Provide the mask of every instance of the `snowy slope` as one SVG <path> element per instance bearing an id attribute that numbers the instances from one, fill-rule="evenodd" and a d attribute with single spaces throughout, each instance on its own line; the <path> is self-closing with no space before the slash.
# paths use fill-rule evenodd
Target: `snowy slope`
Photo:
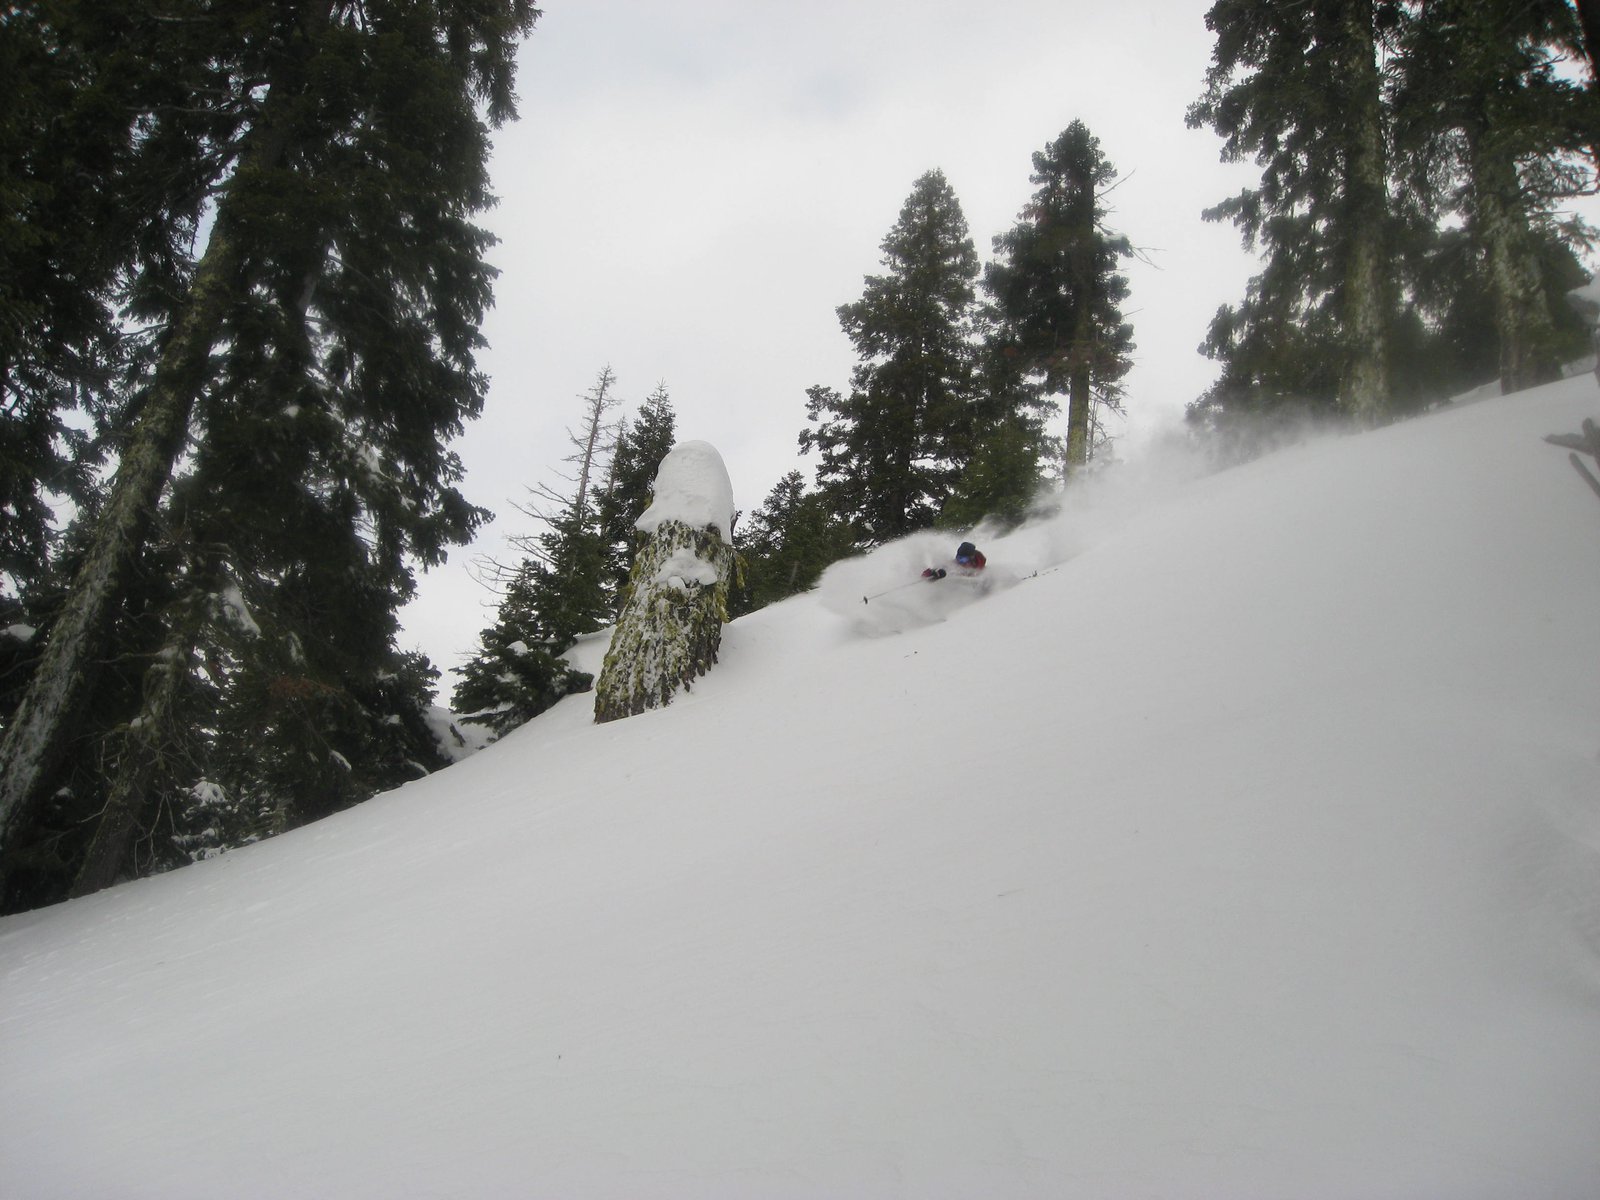
<path id="1" fill-rule="evenodd" d="M 978 601 L 912 588 L 890 634 L 856 598 L 933 551 L 918 540 L 832 571 L 820 591 L 729 625 L 719 668 L 666 710 L 595 728 L 578 697 L 451 769 L 272 843 L 0 925 L 0 1193 L 8 1197 L 1154 1197 L 1594 1197 L 1600 1164 L 1600 506 L 1542 434 L 1571 430 L 1600 407 L 1592 379 L 1581 378 L 1356 437 L 1319 441 L 1223 475 L 1140 490 L 1129 467 L 1050 524 L 983 547 L 1021 580 Z"/>

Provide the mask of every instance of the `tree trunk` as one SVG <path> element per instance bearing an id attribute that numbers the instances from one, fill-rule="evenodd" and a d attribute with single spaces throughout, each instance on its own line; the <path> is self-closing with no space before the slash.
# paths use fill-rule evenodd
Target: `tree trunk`
<path id="1" fill-rule="evenodd" d="M 1388 221 L 1385 148 L 1380 77 L 1377 69 L 1371 0 L 1354 0 L 1344 5 L 1340 41 L 1342 76 L 1347 82 L 1345 203 L 1341 218 L 1345 223 L 1344 318 L 1347 358 L 1340 390 L 1341 407 L 1359 421 L 1368 425 L 1382 419 L 1389 409 L 1387 286 L 1384 277 L 1386 228 Z"/>
<path id="2" fill-rule="evenodd" d="M 732 572 L 732 548 L 715 527 L 696 529 L 678 520 L 662 521 L 633 564 L 628 595 L 596 686 L 595 719 L 599 724 L 667 705 L 680 686 L 686 688 L 717 661 L 722 624 L 727 618 L 727 591 Z"/>
<path id="3" fill-rule="evenodd" d="M 1532 236 L 1514 163 L 1484 148 L 1482 137 L 1473 137 L 1471 150 L 1472 200 L 1472 232 L 1484 250 L 1494 304 L 1500 348 L 1500 382 L 1503 395 L 1559 379 L 1562 371 L 1558 356 L 1553 350 L 1557 337 L 1532 247 Z"/>
<path id="4" fill-rule="evenodd" d="M 162 761 L 164 751 L 173 744 L 175 703 L 190 665 L 186 649 L 176 644 L 176 639 L 163 649 L 161 659 L 146 673 L 144 703 L 127 732 L 107 800 L 80 868 L 68 893 L 69 899 L 91 894 L 114 884 L 149 806 L 150 791 Z"/>
<path id="5" fill-rule="evenodd" d="M 1091 374 L 1087 365 L 1074 366 L 1070 375 L 1066 451 L 1066 478 L 1070 480 L 1087 465 L 1089 458 L 1089 429 L 1092 400 Z M 1084 353 L 1085 349 L 1081 346 L 1075 353 Z"/>
<path id="6" fill-rule="evenodd" d="M 233 306 L 242 290 L 243 253 L 229 214 L 254 174 L 279 162 L 288 143 L 288 125 L 271 119 L 272 96 L 268 96 L 268 112 L 252 134 L 218 210 L 209 241 L 172 328 L 112 482 L 112 492 L 85 557 L 54 624 L 40 662 L 0 745 L 0 877 L 16 835 L 30 823 L 53 775 L 78 732 L 79 712 L 95 681 L 113 611 L 146 541 L 161 497 L 186 438 L 194 405 L 207 377 L 210 354 L 219 337 L 223 313 Z"/>
<path id="7" fill-rule="evenodd" d="M 1590 67 L 1591 88 L 1600 88 L 1600 44 L 1600 0 L 1576 0 L 1576 7 L 1583 34 L 1584 46 Z"/>
<path id="8" fill-rule="evenodd" d="M 1098 275 L 1098 248 L 1100 237 L 1096 224 L 1096 182 L 1093 159 L 1087 155 L 1070 163 L 1066 175 L 1070 199 L 1066 214 L 1067 233 L 1070 239 L 1067 268 L 1068 286 L 1072 295 L 1072 339 L 1069 351 L 1068 406 L 1065 477 L 1068 482 L 1088 464 L 1090 453 L 1089 433 L 1097 359 L 1096 294 L 1102 285 Z"/>
<path id="9" fill-rule="evenodd" d="M 156 782 L 165 756 L 181 743 L 177 707 L 210 605 L 210 591 L 215 579 L 214 566 L 191 579 L 188 597 L 178 605 L 164 645 L 144 677 L 144 697 L 138 713 L 125 732 L 106 801 L 83 861 L 68 894 L 70 899 L 90 894 L 115 883 L 138 830 L 150 808 L 152 785 Z"/>
<path id="10" fill-rule="evenodd" d="M 222 307 L 231 296 L 240 260 L 235 243 L 220 223 L 213 231 L 184 310 L 166 346 L 155 378 L 115 475 L 111 498 L 97 527 L 93 541 L 52 629 L 39 665 L 0 746 L 0 854 L 10 847 L 13 833 L 28 822 L 52 773 L 59 765 L 76 730 L 75 715 L 94 683 L 113 609 L 145 544 L 159 501 L 187 433 L 191 412 L 219 326 Z"/>
<path id="11" fill-rule="evenodd" d="M 588 423 L 584 440 L 579 444 L 579 476 L 572 511 L 575 519 L 581 520 L 586 510 L 591 477 L 596 458 L 601 448 L 601 435 L 605 428 L 603 420 L 605 412 L 615 403 L 609 393 L 615 377 L 608 364 L 602 371 L 589 396 Z"/>

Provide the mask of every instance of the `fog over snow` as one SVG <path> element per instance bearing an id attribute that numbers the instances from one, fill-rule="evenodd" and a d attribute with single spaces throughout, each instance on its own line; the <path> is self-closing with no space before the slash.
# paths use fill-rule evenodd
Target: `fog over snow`
<path id="1" fill-rule="evenodd" d="M 832 570 L 818 591 L 730 623 L 717 667 L 668 708 L 597 728 L 581 695 L 451 768 L 276 841 L 0 924 L 0 1193 L 16 1200 L 99 1198 L 693 1197 L 1526 1198 L 1592 1198 L 1600 1156 L 1600 504 L 1543 434 L 1574 431 L 1600 400 L 1587 375 L 1522 395 L 1467 404 L 1373 433 L 1316 440 L 1217 475 L 1159 462 L 1111 471 L 1050 519 L 1007 538 L 974 531 L 998 584 L 985 595 L 911 582 L 943 542 L 917 538 Z M 891 622 L 859 597 L 903 584 Z"/>

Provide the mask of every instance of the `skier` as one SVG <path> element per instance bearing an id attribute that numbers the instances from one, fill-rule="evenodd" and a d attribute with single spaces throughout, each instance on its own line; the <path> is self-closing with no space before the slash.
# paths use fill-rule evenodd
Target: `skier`
<path id="1" fill-rule="evenodd" d="M 977 577 L 981 574 L 986 564 L 986 558 L 973 543 L 964 540 L 956 550 L 954 572 L 959 577 Z M 943 567 L 928 567 L 922 573 L 922 577 L 932 582 L 936 582 L 947 577 L 949 570 Z"/>

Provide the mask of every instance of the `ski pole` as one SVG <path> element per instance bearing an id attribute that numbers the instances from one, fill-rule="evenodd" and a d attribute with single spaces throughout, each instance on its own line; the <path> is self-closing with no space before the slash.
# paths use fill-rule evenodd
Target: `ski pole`
<path id="1" fill-rule="evenodd" d="M 922 577 L 900 585 L 869 595 L 863 596 L 863 603 L 866 604 L 872 599 L 924 582 L 928 581 L 929 577 Z"/>

